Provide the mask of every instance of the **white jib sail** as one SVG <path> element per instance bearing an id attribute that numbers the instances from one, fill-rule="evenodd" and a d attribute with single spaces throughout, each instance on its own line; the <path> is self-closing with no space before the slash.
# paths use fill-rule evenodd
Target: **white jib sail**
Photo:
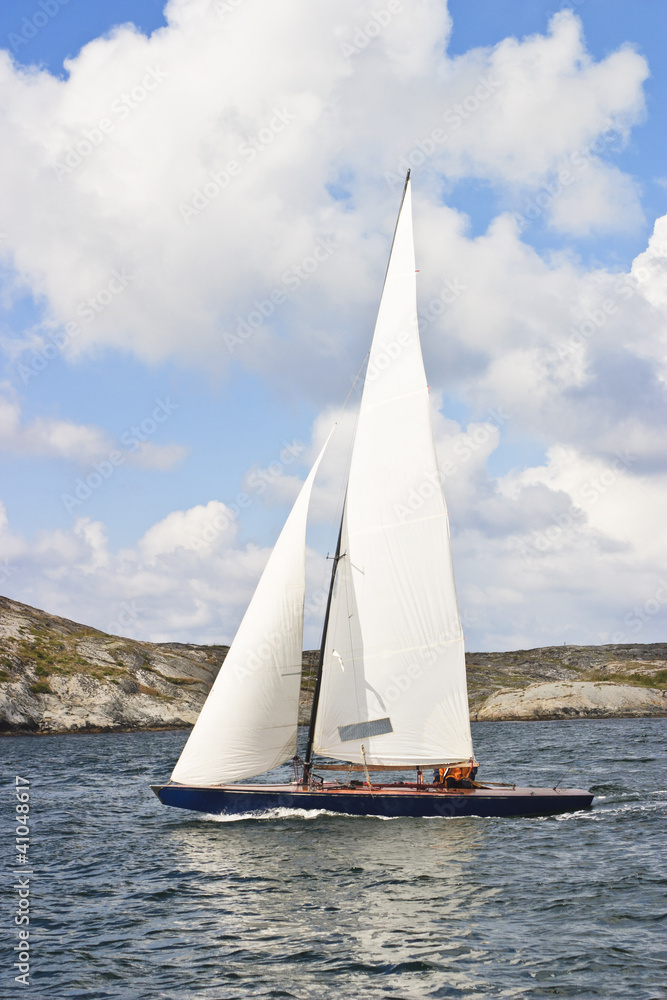
<path id="1" fill-rule="evenodd" d="M 301 677 L 305 580 L 305 543 L 307 514 L 314 478 L 327 445 L 327 440 L 300 492 L 273 550 L 225 660 L 172 774 L 172 781 L 193 785 L 215 785 L 255 776 L 283 763 L 296 753 L 298 710 Z"/>
<path id="2" fill-rule="evenodd" d="M 417 326 L 415 263 L 412 230 L 410 190 L 408 182 L 398 222 L 370 354 L 350 468 L 341 545 L 326 642 L 322 684 L 314 742 L 315 753 L 363 764 L 362 744 L 367 763 L 425 765 L 466 760 L 473 755 L 467 695 L 463 637 L 455 590 L 447 513 L 434 448 L 427 387 Z"/>

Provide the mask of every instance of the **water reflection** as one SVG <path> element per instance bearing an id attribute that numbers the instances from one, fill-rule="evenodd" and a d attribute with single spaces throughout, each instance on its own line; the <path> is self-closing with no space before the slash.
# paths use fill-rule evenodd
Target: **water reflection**
<path id="1" fill-rule="evenodd" d="M 291 997 L 296 1000 L 463 997 L 645 997 L 659 996 L 664 977 L 664 947 L 660 935 L 664 870 L 664 720 L 601 720 L 558 723 L 476 724 L 474 741 L 490 777 L 505 777 L 499 766 L 505 760 L 509 777 L 529 782 L 539 765 L 542 784 L 554 783 L 568 766 L 582 766 L 602 796 L 590 812 L 548 818 L 388 820 L 330 816 L 225 822 L 162 806 L 147 787 L 149 780 L 167 776 L 186 736 L 181 733 L 116 734 L 84 737 L 8 738 L 7 760 L 16 758 L 17 772 L 29 777 L 35 813 L 33 855 L 39 876 L 34 885 L 36 948 L 35 995 L 110 1000 L 222 1000 Z"/>
<path id="2" fill-rule="evenodd" d="M 486 840 L 485 822 L 469 817 L 453 820 L 382 820 L 319 816 L 314 819 L 252 820 L 222 823 L 201 816 L 185 821 L 169 833 L 176 853 L 208 900 L 209 912 L 217 912 L 217 930 L 224 935 L 239 933 L 259 964 L 298 963 L 300 981 L 312 963 L 357 976 L 399 967 L 418 976 L 471 953 L 476 914 L 495 893 L 476 879 Z M 457 971 L 458 984 L 472 987 L 474 978 Z"/>

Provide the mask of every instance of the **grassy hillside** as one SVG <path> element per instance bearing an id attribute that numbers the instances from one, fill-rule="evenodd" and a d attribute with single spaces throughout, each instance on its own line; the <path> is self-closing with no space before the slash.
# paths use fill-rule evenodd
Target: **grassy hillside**
<path id="1" fill-rule="evenodd" d="M 110 635 L 0 596 L 0 733 L 119 730 L 192 726 L 228 650 L 228 646 L 142 642 Z M 592 646 L 557 646 L 501 653 L 468 653 L 466 657 L 470 706 L 473 714 L 495 693 L 502 690 L 521 691 L 530 685 L 550 681 L 600 681 L 661 690 L 667 689 L 667 643 Z M 308 722 L 318 658 L 317 651 L 305 651 L 299 721 Z"/>

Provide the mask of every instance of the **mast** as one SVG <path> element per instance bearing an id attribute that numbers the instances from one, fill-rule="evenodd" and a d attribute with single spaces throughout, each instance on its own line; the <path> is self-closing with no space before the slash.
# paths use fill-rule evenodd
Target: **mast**
<path id="1" fill-rule="evenodd" d="M 307 782 L 309 778 L 311 767 L 312 752 L 317 714 L 321 688 L 327 633 L 336 573 L 337 566 L 341 556 L 340 552 L 342 539 L 343 521 L 345 513 L 345 504 L 344 504 L 333 563 L 324 621 L 321 644 L 318 662 L 318 667 L 311 711 L 307 744 L 304 765 L 303 782 Z"/>
<path id="2" fill-rule="evenodd" d="M 304 765 L 303 779 L 304 783 L 308 782 L 312 764 L 312 752 L 322 680 L 328 627 L 336 574 L 338 563 L 342 557 L 340 552 L 345 511 L 345 503 L 344 503 L 331 577 L 323 628 L 316 681 L 313 697 Z M 386 283 L 400 217 L 409 183 L 411 170 L 407 171 L 396 223 L 383 284 L 383 291 Z"/>
<path id="3" fill-rule="evenodd" d="M 434 446 L 430 399 L 419 338 L 410 181 L 407 177 L 373 336 L 349 468 L 342 542 L 346 560 L 339 565 L 332 597 L 312 753 L 360 765 L 440 766 L 469 759 L 473 754 L 465 672 L 464 641 L 456 595 L 447 510 Z"/>
<path id="4" fill-rule="evenodd" d="M 384 293 L 384 290 L 386 283 L 397 233 L 402 210 L 410 179 L 412 169 L 408 168 L 406 175 L 395 227 L 389 254 L 387 266 L 384 279 L 382 292 Z"/>

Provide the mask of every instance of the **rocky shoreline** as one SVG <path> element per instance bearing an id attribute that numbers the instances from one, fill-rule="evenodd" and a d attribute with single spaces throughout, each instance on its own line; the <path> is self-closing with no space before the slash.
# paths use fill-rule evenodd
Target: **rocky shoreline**
<path id="1" fill-rule="evenodd" d="M 666 716 L 667 712 L 667 693 L 663 690 L 606 682 L 575 681 L 531 685 L 521 691 L 500 691 L 485 701 L 470 717 L 477 721 L 521 721 L 555 719 Z"/>
<path id="2" fill-rule="evenodd" d="M 227 646 L 202 646 L 174 643 L 156 644 L 139 642 L 110 635 L 5 598 L 0 598 L 0 734 L 129 731 L 188 727 L 193 725 L 228 650 Z"/>
<path id="3" fill-rule="evenodd" d="M 193 725 L 228 651 L 228 647 L 173 643 L 149 643 L 113 636 L 0 596 L 0 735 L 119 732 L 187 728 Z M 466 656 L 471 719 L 479 721 L 647 716 L 667 716 L 667 644 L 550 647 L 505 653 L 471 653 Z M 318 653 L 305 651 L 299 722 L 308 722 Z"/>

